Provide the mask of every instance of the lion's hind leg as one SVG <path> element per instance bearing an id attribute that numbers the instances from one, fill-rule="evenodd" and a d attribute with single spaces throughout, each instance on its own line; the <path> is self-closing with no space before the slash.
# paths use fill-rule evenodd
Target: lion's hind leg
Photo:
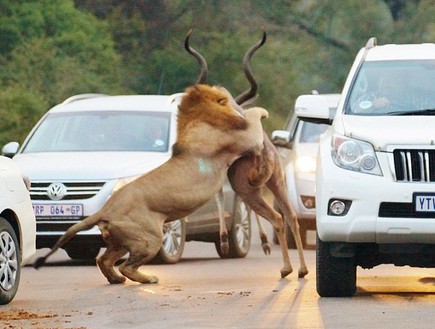
<path id="1" fill-rule="evenodd" d="M 154 257 L 156 253 L 152 255 L 150 254 L 145 255 L 141 254 L 130 254 L 129 258 L 123 263 L 119 267 L 119 271 L 126 277 L 133 281 L 144 283 L 157 283 L 158 279 L 156 276 L 148 275 L 139 271 L 139 267 L 147 263 Z"/>
<path id="2" fill-rule="evenodd" d="M 97 259 L 97 264 L 104 276 L 106 277 L 110 284 L 117 284 L 124 283 L 126 279 L 125 277 L 117 273 L 114 268 L 115 262 L 127 253 L 127 249 L 123 247 L 116 247 L 111 244 L 107 244 L 107 248 L 105 252 Z"/>
<path id="3" fill-rule="evenodd" d="M 128 259 L 118 267 L 119 271 L 126 277 L 133 281 L 144 283 L 157 283 L 159 279 L 155 276 L 147 275 L 139 271 L 139 267 L 147 263 L 152 260 L 161 248 L 163 237 L 162 229 L 159 225 L 158 230 L 159 232 L 153 234 L 153 230 L 148 230 L 147 234 L 141 233 L 140 238 L 130 240 L 130 244 L 127 246 L 129 253 Z"/>
<path id="4" fill-rule="evenodd" d="M 97 258 L 97 264 L 104 276 L 106 277 L 110 284 L 115 284 L 124 283 L 126 279 L 125 277 L 117 273 L 114 268 L 115 262 L 125 255 L 128 251 L 126 248 L 118 244 L 111 234 L 109 230 L 109 224 L 107 221 L 103 221 L 98 224 L 100 229 L 102 237 L 105 242 L 107 247 L 105 251 L 101 256 Z"/>

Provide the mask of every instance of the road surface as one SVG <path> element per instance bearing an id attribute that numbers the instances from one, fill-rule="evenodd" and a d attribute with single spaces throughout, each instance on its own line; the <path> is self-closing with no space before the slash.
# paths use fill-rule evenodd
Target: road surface
<path id="1" fill-rule="evenodd" d="M 372 328 L 434 328 L 433 319 L 435 304 L 435 269 L 401 268 L 390 266 L 380 266 L 372 270 L 358 270 L 358 291 L 356 296 L 351 298 L 320 298 L 315 291 L 315 250 L 306 250 L 305 255 L 310 272 L 305 279 L 297 279 L 298 260 L 296 251 L 291 250 L 290 254 L 295 271 L 285 279 L 280 278 L 281 259 L 278 246 L 272 245 L 272 255 L 265 256 L 256 238 L 246 259 L 219 259 L 213 245 L 199 242 L 188 242 L 181 262 L 174 265 L 151 265 L 140 268 L 159 277 L 160 283 L 152 285 L 141 285 L 130 281 L 122 285 L 109 285 L 95 266 L 71 262 L 62 250 L 51 258 L 48 265 L 38 270 L 28 267 L 23 268 L 20 288 L 15 299 L 10 305 L 0 306 L 0 328 L 23 328 L 27 329 L 60 328 L 123 328 L 305 328 L 309 329 Z"/>

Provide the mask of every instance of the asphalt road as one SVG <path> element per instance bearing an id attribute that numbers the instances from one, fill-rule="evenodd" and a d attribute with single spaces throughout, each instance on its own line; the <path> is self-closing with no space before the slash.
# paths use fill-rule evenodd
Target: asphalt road
<path id="1" fill-rule="evenodd" d="M 323 328 L 332 329 L 349 328 L 421 328 L 434 328 L 435 284 L 435 269 L 398 268 L 393 266 L 380 266 L 372 270 L 358 270 L 358 291 L 356 296 L 351 298 L 319 298 L 315 289 L 315 251 L 305 250 L 306 259 L 310 272 L 305 279 L 297 279 L 298 259 L 293 249 L 290 254 L 295 271 L 286 279 L 280 279 L 281 258 L 278 246 L 272 246 L 272 254 L 265 257 L 256 237 L 249 254 L 245 259 L 220 260 L 212 244 L 188 242 L 182 261 L 174 265 L 145 265 L 142 270 L 158 276 L 161 282 L 153 285 L 142 285 L 129 281 L 123 285 L 109 285 L 95 266 L 71 262 L 63 251 L 55 255 L 46 266 L 37 271 L 30 267 L 24 267 L 20 288 L 15 299 L 10 305 L 0 306 L 0 328 L 52 328 L 229 328 Z"/>

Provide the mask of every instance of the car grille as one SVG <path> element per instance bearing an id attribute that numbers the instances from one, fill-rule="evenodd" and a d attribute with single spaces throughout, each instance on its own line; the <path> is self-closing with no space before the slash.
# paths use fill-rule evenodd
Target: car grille
<path id="1" fill-rule="evenodd" d="M 412 182 L 435 182 L 435 150 L 419 150 L 397 149 L 393 151 L 394 158 L 394 162 L 396 177 L 397 181 Z"/>
<path id="2" fill-rule="evenodd" d="M 87 199 L 91 198 L 97 194 L 101 189 L 104 186 L 105 182 L 100 181 L 98 182 L 63 182 L 66 188 L 66 192 L 62 200 L 72 200 Z M 30 190 L 30 196 L 32 200 L 51 200 L 48 195 L 48 189 L 52 182 L 32 182 Z"/>
<path id="3" fill-rule="evenodd" d="M 60 222 L 43 222 L 37 221 L 37 232 L 64 232 L 70 228 L 70 227 L 78 222 L 77 220 L 71 221 L 64 220 Z"/>
<path id="4" fill-rule="evenodd" d="M 432 212 L 416 212 L 412 203 L 390 202 L 381 202 L 379 210 L 379 217 L 388 218 L 435 218 L 435 214 Z"/>

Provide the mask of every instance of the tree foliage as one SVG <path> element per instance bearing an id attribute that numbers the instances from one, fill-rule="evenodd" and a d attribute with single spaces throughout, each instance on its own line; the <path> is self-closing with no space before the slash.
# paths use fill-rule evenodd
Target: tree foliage
<path id="1" fill-rule="evenodd" d="M 21 141 L 39 117 L 53 105 L 74 94 L 92 92 L 111 93 L 159 93 L 168 94 L 182 91 L 196 80 L 199 69 L 195 60 L 184 51 L 183 44 L 187 32 L 192 29 L 191 45 L 204 55 L 209 65 L 209 83 L 224 85 L 236 96 L 249 87 L 242 70 L 242 59 L 246 50 L 260 38 L 264 29 L 268 35 L 267 42 L 252 59 L 252 66 L 259 83 L 258 105 L 268 108 L 271 114 L 266 123 L 268 130 L 281 127 L 292 108 L 294 100 L 298 95 L 316 89 L 321 93 L 339 92 L 356 53 L 371 36 L 377 36 L 379 43 L 411 43 L 432 42 L 435 38 L 435 0 L 356 0 L 276 1 L 250 0 L 229 1 L 219 0 L 19 0 L 14 1 L 0 0 L 0 112 L 4 114 L 0 140 L 2 144 L 10 140 Z"/>
<path id="2" fill-rule="evenodd" d="M 119 79 L 121 56 L 115 51 L 114 42 L 105 22 L 99 21 L 93 14 L 78 11 L 69 0 L 44 1 L 0 1 L 0 84 L 1 90 L 0 97 L 8 101 L 0 101 L 0 112 L 8 114 L 3 116 L 3 124 L 9 127 L 15 127 L 19 116 L 21 116 L 21 129 L 1 129 L 0 140 L 4 143 L 10 140 L 22 140 L 36 122 L 47 109 L 73 94 L 94 91 L 111 93 L 123 90 Z"/>

